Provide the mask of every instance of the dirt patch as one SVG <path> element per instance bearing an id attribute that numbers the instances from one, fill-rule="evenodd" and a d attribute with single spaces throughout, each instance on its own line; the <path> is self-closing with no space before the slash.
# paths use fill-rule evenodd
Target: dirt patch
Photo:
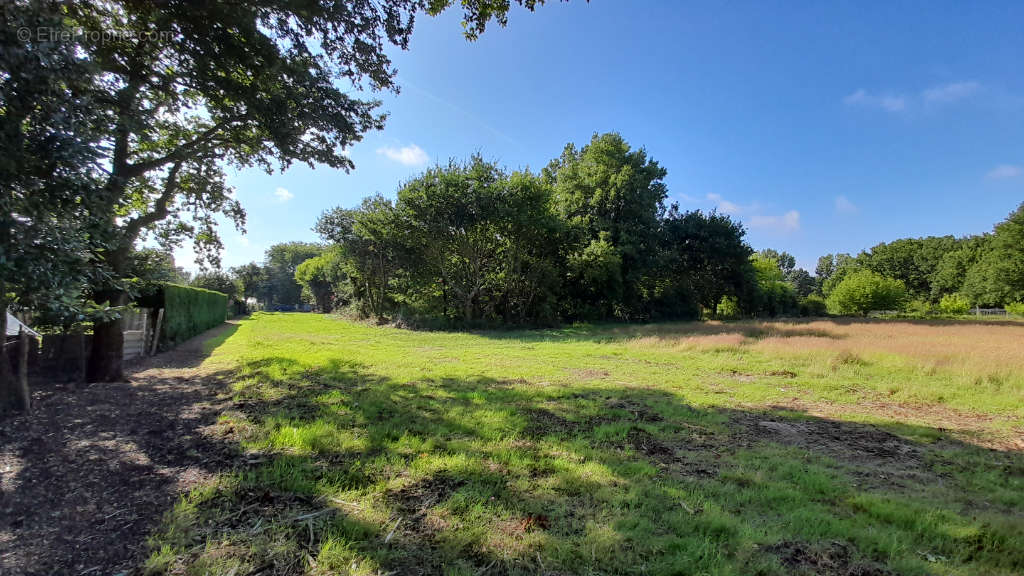
<path id="1" fill-rule="evenodd" d="M 823 419 L 803 420 L 784 420 L 773 418 L 770 414 L 741 413 L 733 415 L 735 442 L 739 445 L 752 445 L 766 440 L 781 444 L 798 447 L 833 459 L 843 465 L 863 485 L 889 488 L 910 488 L 936 479 L 938 475 L 925 464 L 925 450 L 922 445 L 907 440 L 871 425 Z"/>
<path id="2" fill-rule="evenodd" d="M 635 421 L 651 423 L 660 422 L 664 420 L 662 416 L 656 412 L 647 405 L 641 402 L 627 398 L 615 398 L 607 401 L 605 405 L 608 409 L 623 410 L 631 413 Z"/>
<path id="3" fill-rule="evenodd" d="M 527 418 L 527 425 L 524 431 L 528 436 L 536 438 L 548 435 L 571 436 L 576 434 L 585 428 L 583 423 L 571 421 L 556 413 L 544 408 L 525 408 L 524 413 Z"/>
<path id="4" fill-rule="evenodd" d="M 893 572 L 881 565 L 873 562 L 855 560 L 855 548 L 847 542 L 834 541 L 826 545 L 813 546 L 805 542 L 797 541 L 785 541 L 763 548 L 764 552 L 776 556 L 781 564 L 789 574 L 811 576 L 893 576 Z"/>
<path id="5" fill-rule="evenodd" d="M 221 395 L 224 386 L 216 375 L 199 371 L 205 342 L 236 326 L 228 324 L 132 368 L 126 382 L 97 384 L 77 389 L 49 383 L 36 383 L 33 393 L 34 414 L 0 420 L 0 573 L 8 575 L 78 574 L 82 573 L 109 574 L 125 571 L 138 564 L 144 551 L 145 537 L 183 490 L 208 481 L 236 458 L 234 445 L 205 433 L 228 403 Z"/>
<path id="6" fill-rule="evenodd" d="M 1011 419 L 1012 417 L 964 411 L 940 404 L 918 403 L 903 403 L 880 401 L 864 401 L 853 404 L 836 404 L 792 398 L 778 403 L 769 408 L 800 411 L 814 417 L 839 419 L 848 418 L 850 414 L 868 415 L 895 422 L 926 426 L 951 435 L 958 440 L 981 447 L 1004 451 L 1024 451 L 1024 429 L 1018 428 L 1002 435 L 992 432 L 993 424 L 998 421 Z"/>
<path id="7" fill-rule="evenodd" d="M 657 438 L 647 431 L 637 427 L 632 427 L 627 434 L 625 444 L 646 457 L 667 473 L 690 477 L 713 477 L 718 473 L 717 466 L 711 459 L 718 453 L 717 448 L 703 441 L 695 439 L 691 442 L 668 443 Z"/>
<path id="8" fill-rule="evenodd" d="M 602 379 L 611 375 L 607 370 L 591 369 L 573 369 L 568 371 L 575 379 L 584 381 Z"/>
<path id="9" fill-rule="evenodd" d="M 422 516 L 429 509 L 435 505 L 446 501 L 453 493 L 466 484 L 465 480 L 441 474 L 411 484 L 393 493 L 392 496 L 397 503 L 400 510 L 408 515 L 409 514 Z"/>

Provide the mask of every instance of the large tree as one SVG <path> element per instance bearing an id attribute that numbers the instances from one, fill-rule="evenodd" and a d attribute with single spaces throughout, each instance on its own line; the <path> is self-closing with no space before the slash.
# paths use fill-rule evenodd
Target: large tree
<path id="1" fill-rule="evenodd" d="M 566 223 L 570 237 L 569 259 L 582 263 L 577 269 L 570 268 L 569 284 L 579 302 L 577 313 L 585 316 L 610 317 L 629 317 L 641 312 L 644 298 L 642 288 L 644 277 L 649 274 L 656 263 L 659 221 L 665 210 L 664 201 L 668 194 L 664 181 L 667 171 L 649 157 L 644 149 L 633 150 L 620 134 L 614 133 L 595 134 L 589 143 L 580 150 L 571 144 L 566 146 L 560 158 L 551 162 L 543 173 L 554 185 L 556 209 Z M 597 268 L 608 272 L 600 281 L 607 285 L 598 294 L 593 291 L 592 275 Z M 589 262 L 600 254 L 600 263 L 592 266 Z"/>
<path id="2" fill-rule="evenodd" d="M 84 285 L 103 277 L 105 271 L 93 258 L 94 240 L 89 233 L 96 197 L 91 194 L 102 177 L 102 164 L 98 149 L 102 119 L 96 100 L 102 93 L 88 62 L 82 61 L 74 45 L 60 41 L 61 34 L 71 32 L 57 3 L 45 2 L 5 3 L 0 13 L 5 23 L 0 29 L 0 263 L 0 333 L 6 333 L 7 308 L 27 308 L 35 311 L 36 318 L 63 327 L 110 312 L 91 305 Z M 4 353 L 0 357 L 0 404 L 9 404 L 13 395 L 11 367 Z M 43 29 L 53 34 L 36 34 Z"/>
<path id="3" fill-rule="evenodd" d="M 727 215 L 713 211 L 706 214 L 700 211 L 681 213 L 673 205 L 662 225 L 665 257 L 660 273 L 668 278 L 677 304 L 683 298 L 692 297 L 705 309 L 715 311 L 717 303 L 727 296 L 739 298 L 748 295 L 752 287 L 745 271 L 752 250 L 744 241 L 745 231 L 741 223 L 734 221 Z"/>
<path id="4" fill-rule="evenodd" d="M 225 167 L 286 168 L 296 162 L 347 170 L 353 165 L 343 152 L 369 130 L 382 128 L 385 117 L 377 101 L 359 96 L 374 91 L 397 91 L 396 72 L 385 51 L 386 44 L 407 48 L 416 12 L 436 14 L 451 5 L 451 0 L 328 1 L 268 0 L 256 3 L 230 2 L 80 0 L 76 2 L 14 0 L 5 4 L 5 50 L 23 60 L 15 68 L 28 71 L 53 54 L 34 50 L 36 39 L 15 37 L 18 28 L 106 31 L 102 34 L 61 34 L 55 67 L 38 69 L 50 73 L 50 84 L 67 97 L 48 103 L 35 97 L 46 93 L 14 74 L 5 74 L 4 129 L 7 136 L 18 140 L 26 125 L 43 126 L 38 132 L 90 141 L 99 157 L 79 165 L 103 167 L 102 176 L 79 173 L 68 193 L 89 200 L 88 215 L 99 222 L 88 235 L 91 268 L 110 272 L 91 281 L 94 297 L 116 309 L 129 299 L 123 279 L 130 274 L 130 255 L 140 237 L 152 233 L 168 247 L 189 237 L 195 245 L 199 262 L 217 265 L 220 243 L 215 223 L 218 214 L 242 227 L 245 215 L 225 182 Z M 96 321 L 88 377 L 95 382 L 121 378 L 122 323 L 116 316 Z M 508 0 L 463 2 L 466 37 L 475 38 L 492 19 L 504 24 Z M 4 212 L 26 214 L 33 208 L 51 216 L 59 212 L 52 198 L 36 194 L 28 202 L 32 207 Z M 29 158 L 41 164 L 61 157 L 50 148 L 30 151 Z M 84 109 L 91 120 L 61 128 Z M 51 267 L 65 277 L 74 266 Z M 95 95 L 84 108 L 76 100 Z M 529 9 L 539 2 L 519 1 Z M 42 107 L 18 105 L 39 101 Z M 88 88 L 77 92 L 71 83 Z M 4 230 L 15 228 L 5 220 Z"/>
<path id="5" fill-rule="evenodd" d="M 1003 306 L 1011 303 L 1024 301 L 1024 203 L 1023 203 L 1002 222 L 996 225 L 987 243 L 985 252 L 971 267 L 965 277 L 963 291 L 972 304 L 983 306 Z"/>

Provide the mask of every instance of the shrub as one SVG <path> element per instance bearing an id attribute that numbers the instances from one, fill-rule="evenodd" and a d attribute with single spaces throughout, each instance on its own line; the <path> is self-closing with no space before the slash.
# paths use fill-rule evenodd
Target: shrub
<path id="1" fill-rule="evenodd" d="M 738 300 L 735 296 L 723 296 L 723 297 L 716 307 L 716 318 L 727 320 L 740 318 L 741 314 L 741 311 Z"/>
<path id="2" fill-rule="evenodd" d="M 939 308 L 943 314 L 958 315 L 965 315 L 970 309 L 970 304 L 964 296 L 955 293 L 943 296 L 939 303 Z"/>
<path id="3" fill-rule="evenodd" d="M 222 293 L 204 289 L 167 283 L 163 285 L 162 307 L 164 308 L 164 316 L 159 340 L 163 346 L 173 346 L 224 322 L 227 314 L 227 296 Z"/>
<path id="4" fill-rule="evenodd" d="M 901 281 L 886 277 L 868 270 L 859 270 L 850 273 L 835 287 L 827 300 L 828 309 L 830 313 L 841 315 L 866 315 L 869 311 L 882 310 L 898 310 L 902 308 L 906 298 L 906 290 L 904 285 Z"/>
<path id="5" fill-rule="evenodd" d="M 1024 302 L 1016 302 L 1004 305 L 1007 313 L 1016 316 L 1020 316 L 1024 317 Z"/>
<path id="6" fill-rule="evenodd" d="M 819 317 L 827 315 L 827 304 L 825 299 L 820 296 L 812 294 L 802 299 L 799 303 L 799 311 L 801 316 L 810 317 Z"/>
<path id="7" fill-rule="evenodd" d="M 933 304 L 923 299 L 916 299 L 909 302 L 905 307 L 907 315 L 914 317 L 924 317 L 932 315 L 937 311 Z"/>

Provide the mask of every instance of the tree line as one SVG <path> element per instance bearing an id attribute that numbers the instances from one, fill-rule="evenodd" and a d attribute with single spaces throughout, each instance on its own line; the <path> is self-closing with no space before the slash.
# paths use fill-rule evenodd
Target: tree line
<path id="1" fill-rule="evenodd" d="M 693 319 L 704 316 L 768 316 L 824 313 L 822 301 L 815 299 L 816 281 L 807 271 L 796 268 L 793 256 L 771 250 L 755 253 L 746 241 L 742 224 L 719 212 L 681 211 L 677 205 L 667 203 L 666 170 L 642 149 L 634 149 L 617 133 L 596 134 L 582 149 L 570 144 L 540 172 L 508 171 L 478 156 L 433 167 L 400 186 L 394 200 L 372 195 L 354 209 L 336 208 L 323 213 L 314 227 L 325 243 L 320 254 L 295 267 L 295 278 L 322 311 L 347 304 L 364 316 L 393 318 L 419 325 L 444 326 L 541 325 L 569 321 Z M 269 265 L 263 278 L 273 275 Z"/>
<path id="2" fill-rule="evenodd" d="M 1024 203 L 986 235 L 907 238 L 877 245 L 856 255 L 828 254 L 819 258 L 814 274 L 797 266 L 793 255 L 767 248 L 756 253 L 746 242 L 743 224 L 717 212 L 685 211 L 667 203 L 666 171 L 642 149 L 633 149 L 618 133 L 598 134 L 579 150 L 572 144 L 538 173 L 506 170 L 477 156 L 431 168 L 400 186 L 394 200 L 378 195 L 364 199 L 359 207 L 328 209 L 314 225 L 323 244 L 286 243 L 268 250 L 266 263 L 233 269 L 248 295 L 270 303 L 296 304 L 301 298 L 325 312 L 346 305 L 361 315 L 394 319 L 415 325 L 442 326 L 544 325 L 568 321 L 630 321 L 674 319 L 841 315 L 862 315 L 879 309 L 919 315 L 964 313 L 972 306 L 1006 306 L 1015 310 L 1024 297 Z"/>

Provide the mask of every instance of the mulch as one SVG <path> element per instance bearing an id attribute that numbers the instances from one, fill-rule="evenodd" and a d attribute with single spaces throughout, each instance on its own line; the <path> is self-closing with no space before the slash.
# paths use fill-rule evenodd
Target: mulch
<path id="1" fill-rule="evenodd" d="M 228 324 L 199 336 L 172 351 L 147 360 L 127 370 L 126 382 L 97 384 L 77 388 L 68 384 L 36 383 L 33 392 L 33 414 L 0 419 L 0 575 L 131 575 L 148 554 L 145 539 L 184 490 L 212 479 L 220 471 L 230 468 L 236 449 L 204 432 L 228 404 L 221 378 L 198 367 L 204 357 L 202 343 L 233 327 Z"/>

